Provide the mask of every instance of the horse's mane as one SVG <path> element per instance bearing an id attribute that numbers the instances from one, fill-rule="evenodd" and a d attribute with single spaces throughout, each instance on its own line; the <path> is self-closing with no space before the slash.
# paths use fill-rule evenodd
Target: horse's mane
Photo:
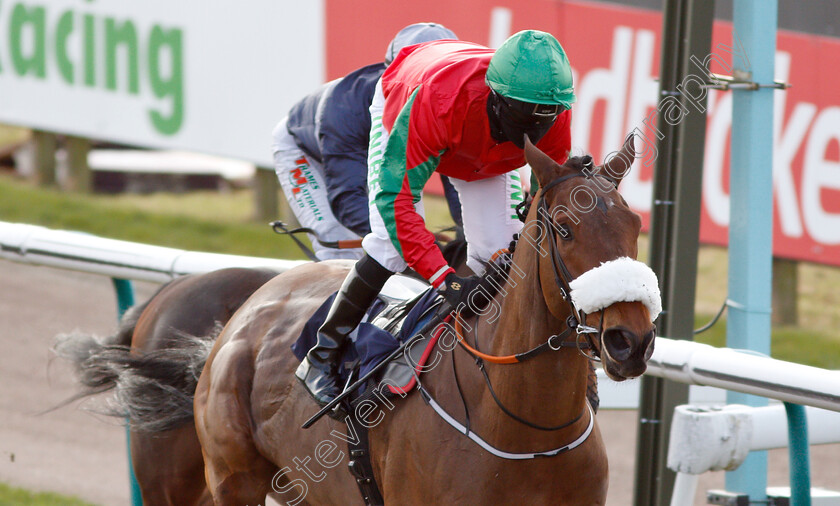
<path id="1" fill-rule="evenodd" d="M 492 291 L 494 296 L 498 287 L 502 287 L 509 277 L 513 256 L 520 236 L 517 232 L 513 237 L 507 249 L 507 255 L 503 258 L 493 261 L 488 261 L 484 262 L 485 271 L 481 276 L 483 282 L 481 284 L 485 287 L 493 287 Z M 592 156 L 588 155 L 570 156 L 563 165 L 577 172 L 582 172 L 586 169 L 592 171 L 594 167 Z M 463 246 L 463 251 L 458 252 L 466 256 L 465 242 L 457 246 Z M 453 246 L 458 241 L 451 241 L 448 246 Z M 526 207 L 523 216 L 527 213 L 527 209 L 531 203 L 529 202 Z M 454 265 L 451 261 L 449 265 Z"/>
<path id="2" fill-rule="evenodd" d="M 489 286 L 501 286 L 508 280 L 513 255 L 515 251 L 520 235 L 518 232 L 514 236 L 507 249 L 509 256 L 496 262 L 484 262 L 485 270 L 481 277 L 485 280 L 492 280 Z M 593 170 L 593 159 L 591 155 L 570 156 L 563 165 L 578 172 L 582 172 L 586 169 Z M 527 206 L 523 214 L 527 214 Z M 485 282 L 482 286 L 488 286 Z M 530 202 L 526 205 L 530 207 Z"/>

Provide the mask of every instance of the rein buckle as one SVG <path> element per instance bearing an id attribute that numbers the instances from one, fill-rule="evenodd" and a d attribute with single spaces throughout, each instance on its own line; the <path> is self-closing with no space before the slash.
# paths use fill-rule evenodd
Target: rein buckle
<path id="1" fill-rule="evenodd" d="M 556 347 L 553 343 L 559 338 L 562 336 L 555 334 L 549 337 L 547 342 L 549 347 L 550 348 L 555 351 L 558 351 L 563 348 L 563 341 L 561 340 L 558 341 Z"/>

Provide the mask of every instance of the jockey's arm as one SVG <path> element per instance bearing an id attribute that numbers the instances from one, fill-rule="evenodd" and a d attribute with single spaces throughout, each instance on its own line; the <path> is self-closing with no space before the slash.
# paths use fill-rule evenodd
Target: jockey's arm
<path id="1" fill-rule="evenodd" d="M 415 210 L 415 204 L 420 202 L 424 186 L 436 169 L 442 155 L 447 149 L 447 133 L 444 125 L 433 115 L 434 108 L 424 106 L 423 101 L 427 99 L 421 86 L 414 91 L 400 111 L 390 132 L 387 147 L 379 173 L 374 202 L 386 225 L 392 243 L 408 265 L 436 287 L 442 283 L 446 275 L 455 271 L 448 264 L 437 246 L 433 234 L 426 228 L 424 218 Z"/>
<path id="2" fill-rule="evenodd" d="M 339 223 L 362 237 L 370 232 L 368 209 L 367 182 L 367 151 L 337 154 L 324 154 L 324 166 L 325 178 L 330 206 Z"/>
<path id="3" fill-rule="evenodd" d="M 328 197 L 333 214 L 343 226 L 362 236 L 370 232 L 367 189 L 367 157 L 371 123 L 369 110 L 375 86 L 385 67 L 380 63 L 359 68 L 343 78 L 325 100 L 322 106 L 319 140 L 322 156 Z"/>

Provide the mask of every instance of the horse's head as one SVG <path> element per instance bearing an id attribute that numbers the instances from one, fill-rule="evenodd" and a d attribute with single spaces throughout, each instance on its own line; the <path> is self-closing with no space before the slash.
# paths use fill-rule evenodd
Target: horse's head
<path id="1" fill-rule="evenodd" d="M 528 141 L 525 148 L 526 158 L 540 184 L 541 191 L 536 195 L 522 236 L 539 250 L 539 275 L 541 288 L 549 310 L 561 320 L 567 320 L 570 315 L 577 320 L 580 342 L 589 341 L 593 353 L 600 357 L 607 375 L 617 381 L 638 376 L 644 372 L 654 347 L 655 327 L 652 323 L 660 312 L 661 304 L 656 276 L 646 265 L 636 260 L 638 238 L 641 225 L 640 217 L 631 210 L 616 189 L 634 158 L 634 150 L 631 136 L 619 153 L 602 166 L 594 166 L 590 157 L 572 157 L 561 167 Z"/>

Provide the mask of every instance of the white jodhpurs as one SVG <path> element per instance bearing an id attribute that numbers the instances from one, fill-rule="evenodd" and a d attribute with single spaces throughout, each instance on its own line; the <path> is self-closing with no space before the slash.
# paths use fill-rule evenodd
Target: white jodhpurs
<path id="1" fill-rule="evenodd" d="M 333 241 L 357 240 L 361 238 L 357 234 L 340 224 L 330 208 L 323 168 L 321 164 L 307 156 L 297 145 L 293 136 L 288 132 L 285 117 L 275 128 L 272 134 L 273 139 L 272 146 L 276 174 L 286 198 L 300 225 L 312 229 L 322 241 Z M 308 234 L 315 254 L 319 260 L 336 259 L 360 259 L 364 253 L 361 248 L 347 249 L 328 248 L 321 245 L 312 234 Z"/>

